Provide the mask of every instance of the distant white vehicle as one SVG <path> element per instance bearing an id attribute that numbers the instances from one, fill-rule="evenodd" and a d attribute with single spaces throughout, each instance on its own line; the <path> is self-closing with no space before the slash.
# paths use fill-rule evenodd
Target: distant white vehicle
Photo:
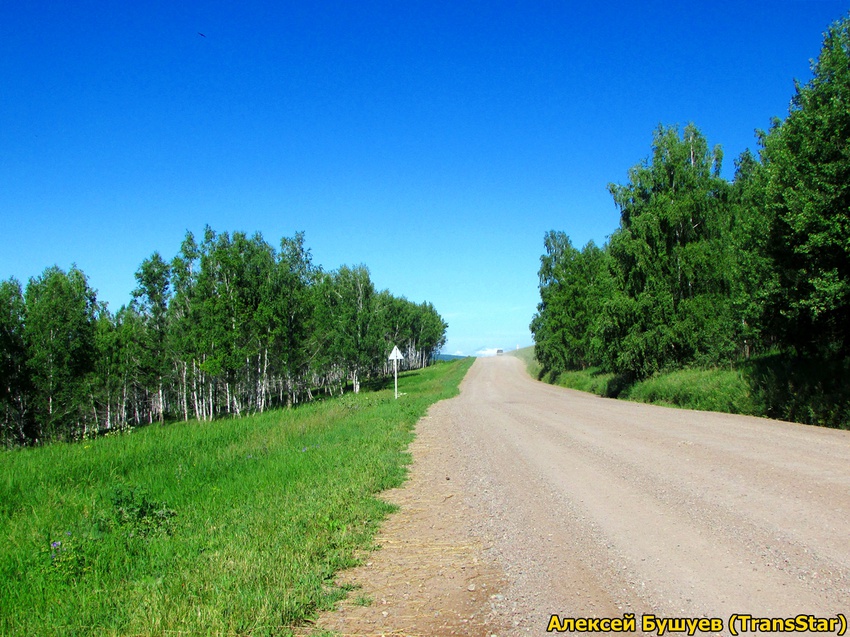
<path id="1" fill-rule="evenodd" d="M 502 356 L 503 354 L 503 350 L 501 349 L 497 349 L 496 354 L 498 356 Z"/>

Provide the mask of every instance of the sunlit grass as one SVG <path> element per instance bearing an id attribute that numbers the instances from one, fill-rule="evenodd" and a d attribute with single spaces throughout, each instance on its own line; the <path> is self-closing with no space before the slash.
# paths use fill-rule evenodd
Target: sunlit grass
<path id="1" fill-rule="evenodd" d="M 743 370 L 734 368 L 684 369 L 657 375 L 644 380 L 630 383 L 622 377 L 595 367 L 579 370 L 564 371 L 558 374 L 541 372 L 539 365 L 533 358 L 533 347 L 521 351 L 530 373 L 549 383 L 606 397 L 615 397 L 640 402 L 693 409 L 741 414 L 763 414 L 765 409 L 747 374 Z"/>
<path id="2" fill-rule="evenodd" d="M 710 369 L 684 369 L 656 376 L 632 385 L 622 393 L 621 397 L 642 402 L 682 407 L 699 410 L 752 415 L 760 413 L 763 409 L 755 397 L 749 381 L 741 370 L 726 368 L 714 368 Z"/>
<path id="3" fill-rule="evenodd" d="M 584 370 L 566 371 L 552 378 L 553 384 L 582 391 L 593 393 L 602 396 L 609 396 L 613 398 L 612 387 L 616 382 L 616 375 L 608 372 L 603 372 L 597 368 L 589 368 Z"/>
<path id="4" fill-rule="evenodd" d="M 331 583 L 335 571 L 355 564 L 391 507 L 374 495 L 404 481 L 413 425 L 433 401 L 453 395 L 472 359 L 401 375 L 398 386 L 404 394 L 397 402 L 389 389 L 241 419 L 147 427 L 127 434 L 72 444 L 0 452 L 0 571 L 0 635 L 208 635 L 281 635 L 346 593 Z"/>

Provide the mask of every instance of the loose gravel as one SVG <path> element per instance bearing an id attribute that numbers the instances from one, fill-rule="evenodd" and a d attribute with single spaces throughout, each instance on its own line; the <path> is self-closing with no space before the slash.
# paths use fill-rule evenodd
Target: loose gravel
<path id="1" fill-rule="evenodd" d="M 384 526 L 378 541 L 384 547 L 369 556 L 367 564 L 344 574 L 345 581 L 360 587 L 339 610 L 322 615 L 317 625 L 347 635 L 544 635 L 552 615 L 571 618 L 635 615 L 639 634 L 643 614 L 669 618 L 721 617 L 727 635 L 729 618 L 736 613 L 758 617 L 833 616 L 850 611 L 850 433 L 756 418 L 674 409 L 610 400 L 542 384 L 529 378 L 518 359 L 507 356 L 477 360 L 462 384 L 461 396 L 435 405 L 417 427 L 410 481 L 385 496 L 402 507 Z"/>

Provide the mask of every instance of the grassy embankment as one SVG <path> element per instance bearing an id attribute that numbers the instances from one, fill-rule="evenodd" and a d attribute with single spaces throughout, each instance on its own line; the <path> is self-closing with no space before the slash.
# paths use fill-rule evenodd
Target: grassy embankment
<path id="1" fill-rule="evenodd" d="M 850 391 L 843 381 L 850 373 L 847 363 L 839 364 L 812 363 L 775 353 L 759 357 L 732 367 L 705 369 L 684 369 L 654 376 L 645 380 L 630 383 L 618 376 L 595 368 L 558 374 L 544 373 L 534 357 L 534 347 L 521 349 L 517 354 L 525 363 L 532 376 L 548 383 L 593 393 L 602 396 L 691 409 L 770 417 L 811 424 L 850 429 Z"/>
<path id="2" fill-rule="evenodd" d="M 437 365 L 399 377 L 400 400 L 396 401 L 391 388 L 234 420 L 153 426 L 85 442 L 0 452 L 0 579 L 0 635 L 281 635 L 346 594 L 331 583 L 335 571 L 354 565 L 364 550 L 370 548 L 379 523 L 393 508 L 373 495 L 404 482 L 413 425 L 434 401 L 453 396 L 473 359 Z"/>

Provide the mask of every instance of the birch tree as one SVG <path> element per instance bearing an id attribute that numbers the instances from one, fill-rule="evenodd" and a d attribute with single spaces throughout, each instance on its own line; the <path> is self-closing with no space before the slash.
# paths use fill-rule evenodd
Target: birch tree
<path id="1" fill-rule="evenodd" d="M 15 278 L 0 282 L 0 444 L 10 445 L 23 444 L 34 437 L 32 416 L 29 410 L 31 387 L 30 373 L 27 364 L 27 355 L 24 332 L 25 303 L 20 283 Z"/>
<path id="2" fill-rule="evenodd" d="M 25 295 L 25 315 L 24 338 L 28 353 L 28 364 L 33 384 L 33 405 L 36 423 L 36 439 L 56 437 L 70 439 L 85 435 L 88 425 L 95 425 L 89 417 L 90 395 L 87 375 L 93 370 L 95 296 L 82 272 L 74 267 L 67 273 L 55 266 L 45 270 L 42 275 L 29 281 Z"/>

